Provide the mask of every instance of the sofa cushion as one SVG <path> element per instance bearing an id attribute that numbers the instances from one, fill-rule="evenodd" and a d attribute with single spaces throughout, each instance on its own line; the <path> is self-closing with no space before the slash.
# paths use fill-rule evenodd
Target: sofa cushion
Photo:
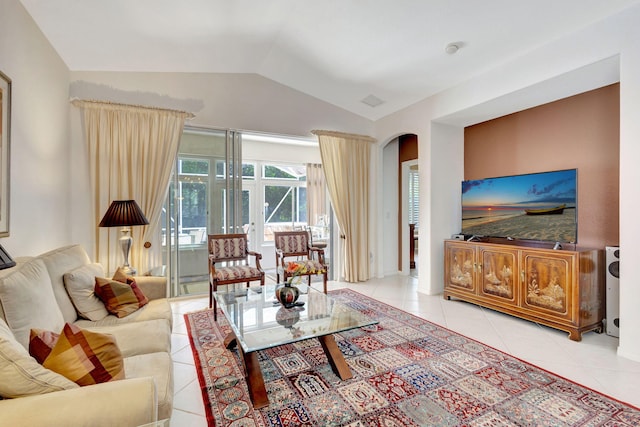
<path id="1" fill-rule="evenodd" d="M 81 329 L 75 325 L 65 324 L 61 334 L 50 353 L 43 363 L 44 367 L 60 374 L 82 386 L 96 384 L 125 378 L 124 364 L 122 355 L 113 336 Z"/>
<path id="2" fill-rule="evenodd" d="M 165 352 L 159 352 L 128 357 L 124 359 L 126 378 L 129 379 L 134 378 L 153 377 L 156 385 L 157 395 L 158 415 L 158 419 L 165 419 L 170 418 L 172 414 L 173 388 L 174 384 L 173 379 L 173 366 L 171 356 Z"/>
<path id="3" fill-rule="evenodd" d="M 29 336 L 31 328 L 57 331 L 61 331 L 65 323 L 62 313 L 56 301 L 47 269 L 42 259 L 35 258 L 15 268 L 11 273 L 0 278 L 0 301 L 2 305 L 6 321 L 18 342 L 26 349 L 28 348 Z"/>
<path id="4" fill-rule="evenodd" d="M 43 367 L 34 359 L 30 356 L 22 345 L 16 341 L 12 333 L 6 323 L 0 318 L 0 396 L 7 398 L 13 398 L 77 388 L 79 386 L 63 376 Z"/>
<path id="5" fill-rule="evenodd" d="M 63 278 L 66 289 L 80 317 L 90 320 L 97 321 L 106 317 L 109 313 L 101 299 L 95 294 L 95 278 L 105 276 L 104 269 L 100 263 L 92 263 L 83 265 L 64 274 Z"/>
<path id="6" fill-rule="evenodd" d="M 114 280 L 101 277 L 95 277 L 95 292 L 104 303 L 108 312 L 115 315 L 120 318 L 128 316 L 143 306 L 138 296 L 134 290 L 135 282 L 130 284 L 121 282 Z M 149 302 L 146 299 L 144 301 Z"/>
<path id="7" fill-rule="evenodd" d="M 95 332 L 110 334 L 114 337 L 119 348 L 124 357 L 147 353 L 162 352 L 171 352 L 171 331 L 167 320 L 161 319 L 124 323 L 108 326 L 91 326 L 95 322 L 81 321 L 75 324 Z M 116 318 L 113 315 L 108 317 Z"/>
<path id="8" fill-rule="evenodd" d="M 75 324 L 81 327 L 96 326 L 107 326 L 135 322 L 159 319 L 162 319 L 168 321 L 171 328 L 173 317 L 170 302 L 164 298 L 159 300 L 153 300 L 143 307 L 128 316 L 123 318 L 119 318 L 114 315 L 110 315 L 99 321 L 93 322 L 81 319 L 77 320 Z"/>
<path id="9" fill-rule="evenodd" d="M 78 317 L 76 310 L 68 294 L 64 285 L 63 278 L 64 274 L 76 268 L 91 262 L 86 252 L 82 246 L 76 244 L 55 249 L 42 254 L 36 257 L 43 260 L 49 272 L 51 282 L 56 300 L 64 317 L 64 321 L 68 323 L 73 323 Z M 60 329 L 50 329 L 55 331 Z"/>

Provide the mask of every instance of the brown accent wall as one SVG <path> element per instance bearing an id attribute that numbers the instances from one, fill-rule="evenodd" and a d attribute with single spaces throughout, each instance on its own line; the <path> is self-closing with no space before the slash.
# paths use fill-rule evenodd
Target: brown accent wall
<path id="1" fill-rule="evenodd" d="M 409 230 L 402 230 L 403 207 L 401 201 L 403 185 L 402 180 L 402 163 L 406 161 L 418 159 L 418 139 L 416 134 L 407 134 L 399 137 L 398 176 L 398 198 L 397 202 L 398 208 L 398 248 L 402 248 L 402 239 L 403 233 L 409 233 Z M 398 256 L 398 270 L 402 270 L 402 251 L 399 251 Z"/>
<path id="2" fill-rule="evenodd" d="M 601 248 L 607 245 L 619 245 L 619 84 L 613 84 L 602 88 L 465 128 L 464 157 L 464 169 L 465 179 L 471 179 L 578 168 L 578 245 L 583 246 Z"/>

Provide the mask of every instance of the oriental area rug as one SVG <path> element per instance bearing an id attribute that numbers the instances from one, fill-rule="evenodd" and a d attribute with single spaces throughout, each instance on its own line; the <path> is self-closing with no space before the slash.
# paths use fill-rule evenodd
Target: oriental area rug
<path id="1" fill-rule="evenodd" d="M 462 426 L 640 426 L 640 410 L 558 376 L 442 327 L 348 289 L 330 291 L 331 297 L 380 321 L 378 325 L 337 334 L 335 338 L 353 374 L 353 379 L 342 381 L 333 372 L 317 338 L 258 352 L 258 356 L 263 374 L 270 405 L 258 410 L 254 409 L 250 400 L 241 362 L 236 349 L 229 351 L 222 342 L 230 329 L 224 315 L 218 314 L 218 322 L 214 322 L 211 309 L 188 313 L 185 317 L 200 383 L 209 426 L 349 426 L 353 427 Z"/>

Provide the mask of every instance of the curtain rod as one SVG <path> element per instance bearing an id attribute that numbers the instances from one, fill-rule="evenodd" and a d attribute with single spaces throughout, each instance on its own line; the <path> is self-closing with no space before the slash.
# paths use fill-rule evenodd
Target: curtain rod
<path id="1" fill-rule="evenodd" d="M 186 119 L 191 119 L 196 116 L 192 113 L 184 111 L 150 106 L 127 104 L 108 101 L 92 100 L 85 100 L 76 98 L 72 98 L 70 101 L 73 105 L 77 107 L 96 106 L 104 106 L 127 109 L 129 108 L 136 109 L 143 109 L 159 111 L 168 112 L 181 115 L 184 115 Z"/>
<path id="2" fill-rule="evenodd" d="M 312 130 L 311 133 L 317 136 L 322 136 L 320 135 L 327 136 L 338 137 L 346 139 L 354 139 L 366 141 L 373 143 L 377 141 L 375 138 L 365 135 L 356 134 L 340 132 L 336 131 L 320 130 Z"/>

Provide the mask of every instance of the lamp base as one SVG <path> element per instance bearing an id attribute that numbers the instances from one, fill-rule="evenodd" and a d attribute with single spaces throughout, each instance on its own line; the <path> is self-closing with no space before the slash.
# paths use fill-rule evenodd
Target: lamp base
<path id="1" fill-rule="evenodd" d="M 124 259 L 124 264 L 119 268 L 127 275 L 135 275 L 137 270 L 129 265 L 129 254 L 132 244 L 133 239 L 129 234 L 130 230 L 128 227 L 124 227 L 121 231 L 122 235 L 119 240 L 123 255 Z"/>
<path id="2" fill-rule="evenodd" d="M 132 276 L 136 275 L 137 271 L 136 269 L 130 266 L 122 266 L 118 268 L 127 276 Z"/>

